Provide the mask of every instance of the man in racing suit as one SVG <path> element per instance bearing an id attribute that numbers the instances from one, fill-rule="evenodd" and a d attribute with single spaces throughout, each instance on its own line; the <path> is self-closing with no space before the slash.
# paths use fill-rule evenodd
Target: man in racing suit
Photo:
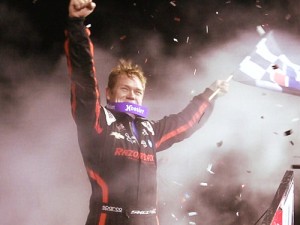
<path id="1" fill-rule="evenodd" d="M 141 112 L 145 109 L 139 107 L 142 101 L 145 85 L 145 81 L 134 74 L 130 76 L 123 71 L 115 84 L 106 91 L 109 106 L 103 107 L 100 103 L 100 96 L 95 71 L 93 53 L 93 45 L 89 37 L 90 32 L 84 25 L 84 18 L 94 10 L 95 4 L 90 0 L 71 0 L 69 7 L 69 18 L 66 33 L 65 48 L 71 82 L 71 98 L 72 114 L 77 126 L 79 144 L 92 189 L 90 201 L 90 211 L 85 225 L 159 225 L 156 209 L 157 203 L 157 183 L 156 179 L 157 163 L 156 153 L 166 149 L 175 143 L 187 138 L 203 124 L 203 115 L 210 111 L 212 104 L 209 98 L 214 92 L 210 89 L 206 89 L 202 94 L 195 96 L 187 106 L 180 112 L 163 118 L 157 121 L 150 121 L 135 112 Z M 115 102 L 128 102 L 127 108 L 131 109 L 128 114 L 123 110 L 119 110 L 112 104 Z M 220 92 L 227 92 L 227 83 L 221 81 L 222 85 L 216 86 Z M 126 93 L 123 100 L 120 93 Z"/>

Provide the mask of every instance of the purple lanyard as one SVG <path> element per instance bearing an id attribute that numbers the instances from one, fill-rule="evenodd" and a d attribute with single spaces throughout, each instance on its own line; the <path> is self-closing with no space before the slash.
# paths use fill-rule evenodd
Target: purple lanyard
<path id="1" fill-rule="evenodd" d="M 147 117 L 148 113 L 148 111 L 147 107 L 146 107 L 132 103 L 126 102 L 119 102 L 117 103 L 108 103 L 107 107 L 110 109 L 120 112 L 129 113 L 137 115 L 143 117 Z"/>

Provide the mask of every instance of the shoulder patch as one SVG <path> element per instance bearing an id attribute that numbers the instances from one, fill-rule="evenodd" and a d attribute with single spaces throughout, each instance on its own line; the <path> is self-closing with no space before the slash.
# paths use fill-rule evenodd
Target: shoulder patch
<path id="1" fill-rule="evenodd" d="M 115 123 L 116 119 L 114 115 L 108 110 L 104 107 L 103 107 L 106 119 L 107 125 L 110 126 L 114 121 Z"/>
<path id="2" fill-rule="evenodd" d="M 152 126 L 150 122 L 148 121 L 144 121 L 140 123 L 149 131 L 147 132 L 149 132 L 153 135 L 154 135 L 154 131 Z"/>

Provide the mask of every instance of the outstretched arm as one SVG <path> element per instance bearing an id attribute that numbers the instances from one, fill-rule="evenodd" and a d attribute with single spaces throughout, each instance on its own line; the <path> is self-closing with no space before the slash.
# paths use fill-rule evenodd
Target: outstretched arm
<path id="1" fill-rule="evenodd" d="M 174 144 L 183 140 L 193 134 L 197 130 L 205 123 L 212 111 L 213 103 L 217 97 L 221 96 L 228 92 L 230 77 L 226 80 L 218 80 L 211 84 L 203 93 L 196 96 L 191 101 L 181 112 L 167 116 L 153 124 L 154 131 L 156 135 L 157 139 L 155 145 L 158 151 L 164 150 Z"/>

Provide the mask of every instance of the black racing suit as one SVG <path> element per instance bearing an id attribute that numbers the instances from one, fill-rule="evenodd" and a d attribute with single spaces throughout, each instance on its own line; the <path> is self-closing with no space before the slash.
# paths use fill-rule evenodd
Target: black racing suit
<path id="1" fill-rule="evenodd" d="M 204 93 L 194 97 L 190 103 L 180 113 L 167 116 L 157 121 L 152 121 L 139 117 L 133 118 L 127 114 L 113 111 L 101 106 L 98 86 L 95 71 L 93 55 L 93 45 L 89 37 L 89 31 L 84 25 L 84 19 L 78 18 L 70 18 L 67 25 L 65 48 L 71 82 L 71 98 L 72 114 L 76 123 L 80 148 L 92 189 L 90 201 L 90 211 L 86 225 L 157 225 L 158 221 L 156 212 L 157 200 L 157 183 L 156 179 L 157 165 L 156 153 L 166 149 L 175 143 L 187 138 L 203 124 L 203 113 L 210 114 L 211 105 L 207 99 L 213 92 L 207 88 Z M 134 135 L 132 127 L 134 122 L 139 134 Z"/>

